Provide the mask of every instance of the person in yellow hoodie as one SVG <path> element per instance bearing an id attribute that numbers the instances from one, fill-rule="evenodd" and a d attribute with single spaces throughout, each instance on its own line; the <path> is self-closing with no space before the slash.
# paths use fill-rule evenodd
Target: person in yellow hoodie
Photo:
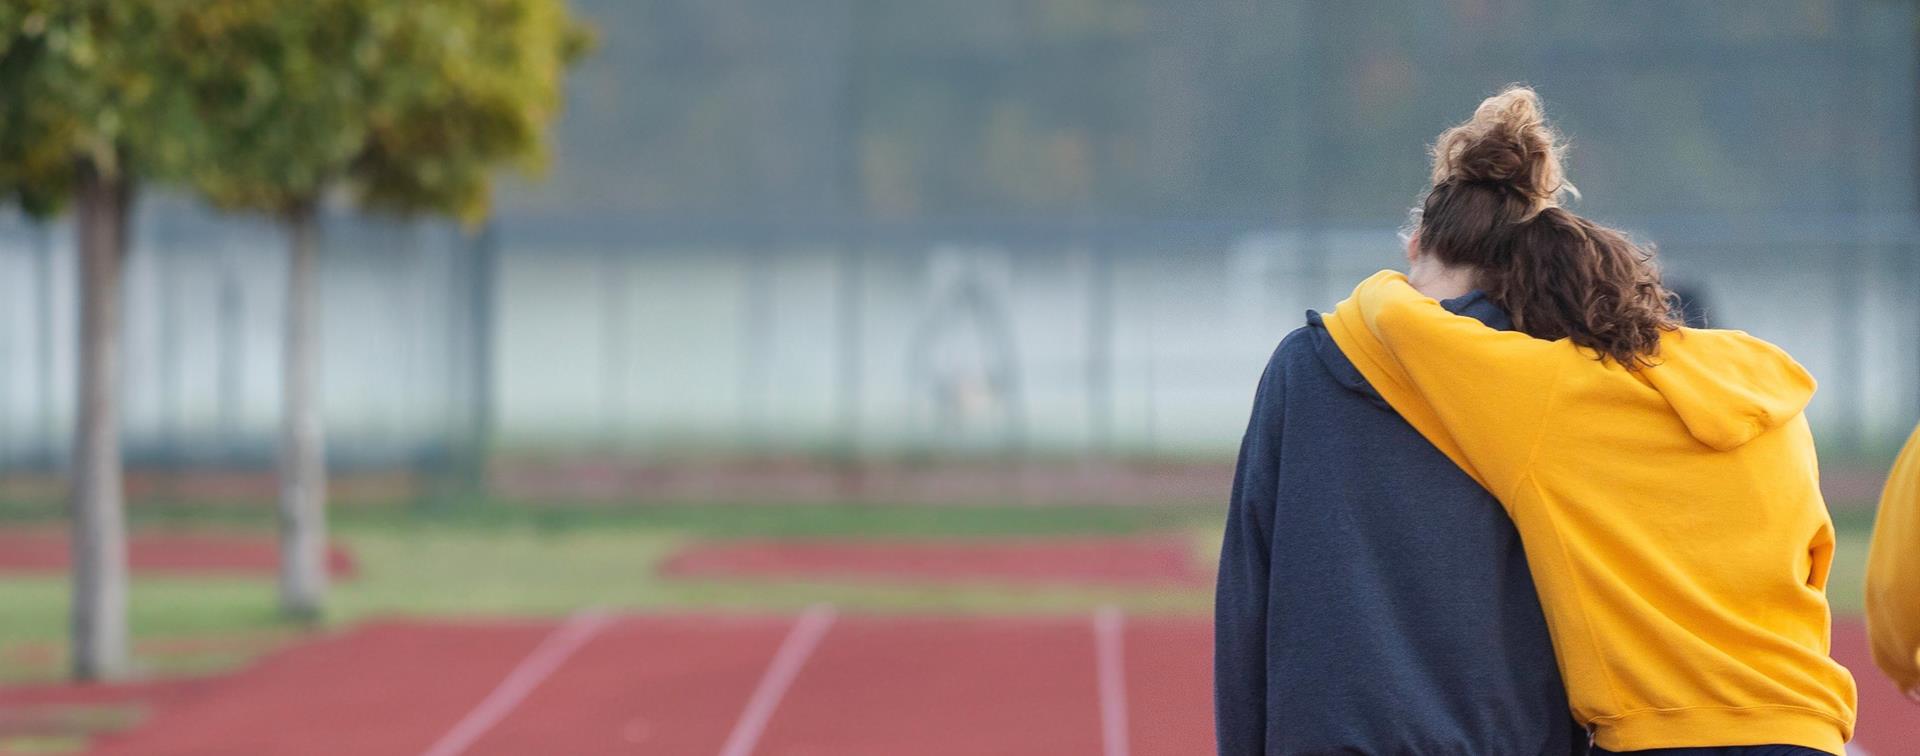
<path id="1" fill-rule="evenodd" d="M 1596 752 L 1841 753 L 1855 722 L 1856 692 L 1851 674 L 1830 658 L 1830 611 L 1825 590 L 1836 540 L 1819 488 L 1814 442 L 1803 412 L 1816 387 L 1811 375 L 1781 349 L 1742 332 L 1681 328 L 1650 256 L 1623 235 L 1566 211 L 1559 145 L 1532 90 L 1516 86 L 1484 101 L 1468 121 L 1443 133 L 1434 146 L 1434 179 L 1408 244 L 1411 276 L 1384 271 L 1367 279 L 1324 320 L 1340 349 L 1400 414 L 1503 503 L 1517 527 L 1538 589 L 1575 718 L 1592 731 Z M 1508 311 L 1518 332 L 1502 332 L 1444 310 L 1438 300 L 1480 290 Z"/>
<path id="2" fill-rule="evenodd" d="M 1866 610 L 1869 639 L 1875 664 L 1910 698 L 1920 704 L 1920 428 L 1916 430 L 1897 459 L 1882 494 L 1869 553 L 1866 586 Z"/>

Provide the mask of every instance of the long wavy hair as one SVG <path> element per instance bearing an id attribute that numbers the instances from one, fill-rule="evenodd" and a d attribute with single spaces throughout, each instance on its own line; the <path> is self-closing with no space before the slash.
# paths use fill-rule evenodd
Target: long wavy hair
<path id="1" fill-rule="evenodd" d="M 1662 283 L 1652 250 L 1636 245 L 1625 235 L 1561 208 L 1562 197 L 1577 193 L 1564 177 L 1561 145 L 1545 118 L 1538 96 L 1530 88 L 1515 85 L 1483 101 L 1470 119 L 1441 133 L 1433 146 L 1432 186 L 1423 200 L 1417 230 L 1418 250 L 1447 265 L 1469 267 L 1477 272 L 1478 286 L 1508 312 L 1518 330 L 1543 339 L 1566 338 L 1632 370 L 1654 364 L 1662 333 L 1680 327 L 1671 310 L 1672 295 Z"/>

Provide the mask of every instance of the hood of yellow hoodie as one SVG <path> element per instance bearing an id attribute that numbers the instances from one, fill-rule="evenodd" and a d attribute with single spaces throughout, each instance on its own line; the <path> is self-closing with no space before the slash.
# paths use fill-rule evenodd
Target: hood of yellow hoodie
<path id="1" fill-rule="evenodd" d="M 1741 331 L 1682 329 L 1664 337 L 1656 364 L 1642 371 L 1644 378 L 1663 396 L 1695 438 L 1717 450 L 1732 450 L 1800 416 L 1817 388 L 1812 375 L 1782 349 Z"/>

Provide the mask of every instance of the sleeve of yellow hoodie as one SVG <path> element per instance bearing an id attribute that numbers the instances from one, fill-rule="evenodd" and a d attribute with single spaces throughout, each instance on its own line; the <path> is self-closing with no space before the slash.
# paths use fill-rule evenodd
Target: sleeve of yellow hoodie
<path id="1" fill-rule="evenodd" d="M 1472 318 L 1455 315 L 1413 288 L 1402 274 L 1385 270 L 1365 280 L 1326 322 L 1335 341 L 1350 359 L 1368 361 L 1375 369 L 1366 373 L 1385 377 L 1391 386 L 1376 386 L 1384 392 L 1422 400 L 1396 403 L 1396 409 L 1449 457 L 1496 495 L 1504 494 L 1524 473 L 1561 370 L 1575 354 L 1569 345 L 1537 339 L 1517 331 L 1498 331 Z M 1472 434 L 1452 435 L 1448 428 L 1475 428 Z"/>
<path id="2" fill-rule="evenodd" d="M 1866 588 L 1866 609 L 1871 646 L 1875 663 L 1905 692 L 1920 689 L 1920 429 L 1916 429 L 1896 462 L 1881 498 L 1869 555 Z"/>

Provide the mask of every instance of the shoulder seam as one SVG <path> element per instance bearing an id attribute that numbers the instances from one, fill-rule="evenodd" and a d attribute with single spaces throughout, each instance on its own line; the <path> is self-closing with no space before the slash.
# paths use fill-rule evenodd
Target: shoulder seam
<path id="1" fill-rule="evenodd" d="M 1510 495 L 1518 490 L 1525 481 L 1532 477 L 1544 439 L 1544 433 L 1553 404 L 1557 400 L 1558 386 L 1566 371 L 1566 362 L 1562 361 L 1555 371 L 1553 379 L 1549 383 L 1538 415 L 1535 420 L 1536 428 L 1525 461 L 1517 473 L 1515 482 L 1505 490 Z"/>

